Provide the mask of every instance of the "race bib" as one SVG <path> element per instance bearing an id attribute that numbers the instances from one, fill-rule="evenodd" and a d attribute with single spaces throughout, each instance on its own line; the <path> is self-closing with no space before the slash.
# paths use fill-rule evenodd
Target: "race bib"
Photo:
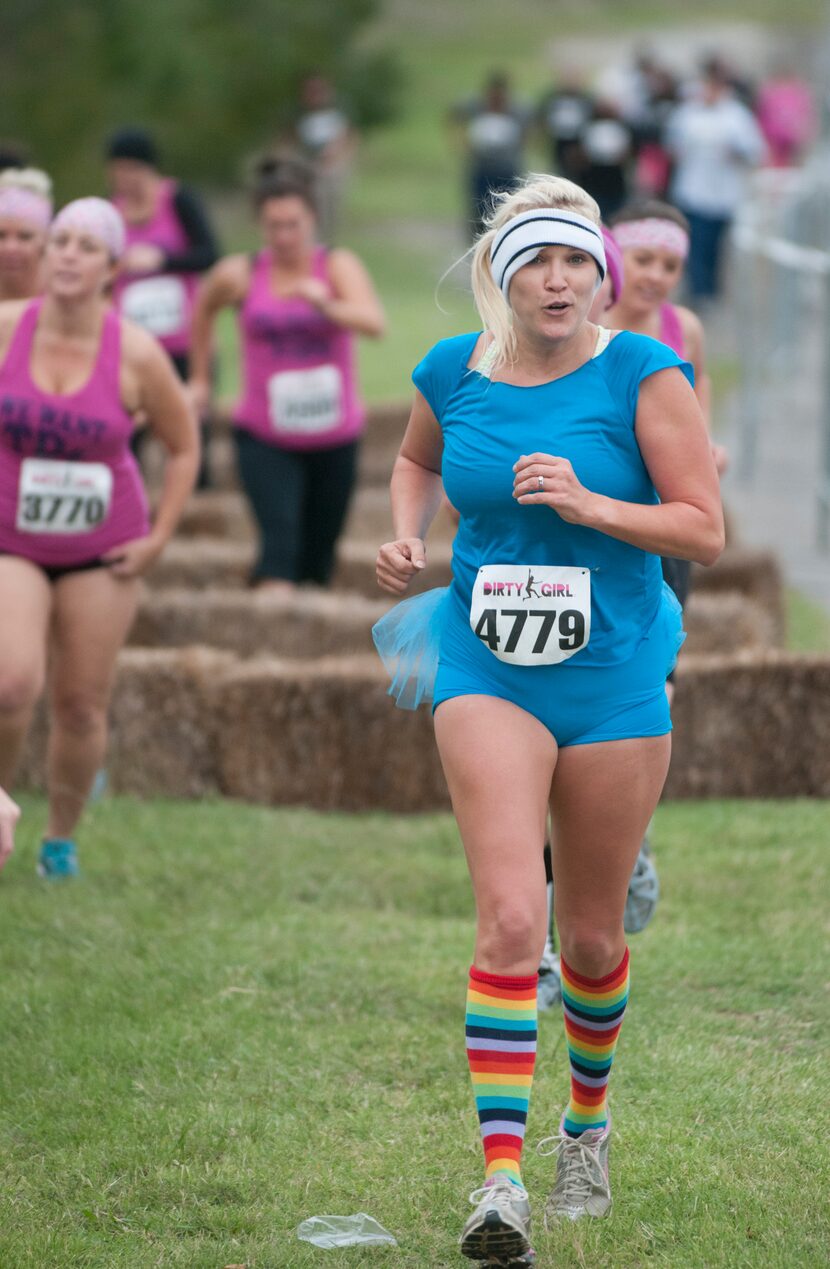
<path id="1" fill-rule="evenodd" d="M 121 306 L 122 314 L 158 338 L 178 333 L 186 326 L 187 296 L 185 287 L 181 279 L 171 276 L 160 276 L 143 279 L 129 283 L 122 293 Z"/>
<path id="2" fill-rule="evenodd" d="M 473 631 L 499 660 L 515 665 L 536 666 L 557 664 L 569 658 L 586 646 L 589 640 L 591 616 L 590 571 L 585 568 L 538 565 L 489 565 L 480 567 L 473 589 L 469 623 Z"/>
<path id="3" fill-rule="evenodd" d="M 298 436 L 322 433 L 336 428 L 342 418 L 342 378 L 340 370 L 335 365 L 325 365 L 310 369 L 280 372 L 270 378 L 268 384 L 269 415 L 275 431 L 281 434 Z"/>
<path id="4" fill-rule="evenodd" d="M 112 470 L 104 464 L 29 458 L 22 462 L 19 484 L 16 523 L 17 531 L 36 534 L 82 534 L 91 532 L 106 520 L 111 503 L 113 476 Z"/>

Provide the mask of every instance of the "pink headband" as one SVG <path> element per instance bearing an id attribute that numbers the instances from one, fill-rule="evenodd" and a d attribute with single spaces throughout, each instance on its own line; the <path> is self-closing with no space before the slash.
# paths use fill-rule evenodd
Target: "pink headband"
<path id="1" fill-rule="evenodd" d="M 614 234 L 603 225 L 601 230 L 605 246 L 607 273 L 610 277 L 612 292 L 612 303 L 616 303 L 622 293 L 624 280 L 624 268 L 621 250 Z"/>
<path id="2" fill-rule="evenodd" d="M 32 191 L 17 187 L 8 186 L 0 188 L 0 217 L 12 218 L 27 222 L 42 232 L 46 232 L 50 224 L 52 213 L 52 205 L 50 200 Z"/>
<path id="3" fill-rule="evenodd" d="M 95 197 L 88 197 L 76 200 L 66 205 L 58 214 L 52 224 L 52 234 L 68 228 L 86 232 L 102 241 L 113 259 L 119 259 L 124 251 L 126 243 L 126 232 L 123 219 L 115 207 L 109 201 Z"/>
<path id="4" fill-rule="evenodd" d="M 666 250 L 685 260 L 689 250 L 689 235 L 682 227 L 669 220 L 654 217 L 615 224 L 613 228 L 614 237 L 622 250 L 641 248 L 653 248 Z"/>

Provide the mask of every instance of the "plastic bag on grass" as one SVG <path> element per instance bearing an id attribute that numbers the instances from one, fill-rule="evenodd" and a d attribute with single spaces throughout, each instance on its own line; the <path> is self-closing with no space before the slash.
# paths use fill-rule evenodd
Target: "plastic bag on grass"
<path id="1" fill-rule="evenodd" d="M 396 1239 L 373 1218 L 365 1213 L 361 1212 L 351 1216 L 316 1216 L 303 1221 L 297 1228 L 297 1237 L 320 1248 L 331 1249 L 356 1245 L 398 1245 Z"/>

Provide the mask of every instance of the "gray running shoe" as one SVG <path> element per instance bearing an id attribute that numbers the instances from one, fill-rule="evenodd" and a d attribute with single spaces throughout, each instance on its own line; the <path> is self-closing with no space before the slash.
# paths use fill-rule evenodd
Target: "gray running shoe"
<path id="1" fill-rule="evenodd" d="M 556 1136 L 544 1139 L 537 1148 L 539 1154 L 544 1156 L 557 1155 L 557 1171 L 556 1182 L 545 1207 L 545 1226 L 549 1229 L 549 1222 L 564 1219 L 575 1221 L 583 1216 L 600 1217 L 607 1215 L 611 1205 L 609 1174 L 610 1122 L 605 1129 L 587 1130 L 574 1139 L 562 1131 Z"/>
<path id="2" fill-rule="evenodd" d="M 644 929 L 653 916 L 659 897 L 659 882 L 648 839 L 644 837 L 629 884 L 624 914 L 624 928 L 627 934 L 636 933 Z"/>
<path id="3" fill-rule="evenodd" d="M 537 992 L 537 1006 L 539 1011 L 544 1011 L 560 1004 L 562 999 L 560 961 L 560 956 L 555 950 L 550 937 L 546 943 L 538 971 L 539 977 Z"/>
<path id="4" fill-rule="evenodd" d="M 493 1266 L 529 1266 L 535 1264 L 535 1255 L 529 1243 L 531 1219 L 527 1190 L 503 1177 L 498 1176 L 470 1194 L 470 1201 L 476 1205 L 475 1210 L 466 1222 L 460 1238 L 461 1253 L 471 1259 L 485 1262 Z"/>

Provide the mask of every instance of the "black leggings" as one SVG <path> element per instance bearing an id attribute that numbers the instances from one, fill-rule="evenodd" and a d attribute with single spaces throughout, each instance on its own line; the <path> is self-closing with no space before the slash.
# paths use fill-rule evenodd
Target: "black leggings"
<path id="1" fill-rule="evenodd" d="M 252 581 L 270 578 L 327 585 L 333 569 L 335 547 L 345 520 L 356 475 L 357 442 L 317 451 L 304 452 L 288 451 L 262 441 L 245 431 L 237 429 L 235 434 L 240 477 L 260 529 L 260 552 L 252 574 Z"/>

